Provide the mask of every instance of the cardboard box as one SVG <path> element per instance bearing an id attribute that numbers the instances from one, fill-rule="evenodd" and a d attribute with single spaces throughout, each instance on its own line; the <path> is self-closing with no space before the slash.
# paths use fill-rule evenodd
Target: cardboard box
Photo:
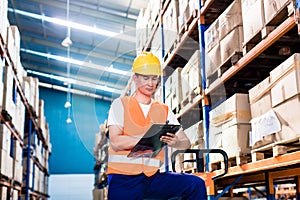
<path id="1" fill-rule="evenodd" d="M 201 141 L 202 141 L 204 136 L 203 128 L 203 124 L 202 121 L 200 121 L 190 127 L 184 130 L 184 131 L 189 139 L 192 145 L 193 146 L 198 145 L 200 140 Z"/>
<path id="2" fill-rule="evenodd" d="M 291 2 L 291 0 L 264 0 L 264 8 L 265 20 L 265 24 L 268 24 L 281 10 L 287 6 L 287 4 Z"/>
<path id="3" fill-rule="evenodd" d="M 4 80 L 3 79 L 4 75 L 5 61 L 4 59 L 0 59 L 0 82 L 2 85 Z"/>
<path id="4" fill-rule="evenodd" d="M 167 81 L 165 86 L 166 90 L 167 97 L 170 98 L 171 98 L 170 107 L 173 110 L 179 107 L 183 97 L 182 96 L 182 92 L 181 85 L 182 87 L 181 78 L 181 74 L 182 68 L 179 67 L 175 69 L 175 70 L 169 77 Z"/>
<path id="5" fill-rule="evenodd" d="M 162 2 L 161 0 L 149 0 L 148 6 L 151 8 L 151 17 L 152 25 L 156 23 L 157 20 L 159 20 L 159 16 L 161 8 Z"/>
<path id="6" fill-rule="evenodd" d="M 175 70 L 169 78 L 171 78 L 171 92 L 174 93 L 179 102 L 182 100 L 182 96 L 181 83 L 181 76 L 182 68 L 179 67 L 175 69 Z"/>
<path id="7" fill-rule="evenodd" d="M 300 133 L 300 125 L 299 121 L 300 117 L 300 112 L 298 112 L 300 109 L 300 94 L 297 95 L 285 101 L 281 104 L 273 108 L 280 122 L 281 126 L 281 130 L 275 134 L 275 137 L 276 141 L 280 141 L 294 138 L 299 137 Z"/>
<path id="8" fill-rule="evenodd" d="M 35 110 L 37 115 L 38 114 L 39 100 L 39 82 L 38 78 L 32 77 L 23 77 L 23 88 L 26 99 L 27 99 L 29 104 L 33 106 L 34 112 Z"/>
<path id="9" fill-rule="evenodd" d="M 252 118 L 254 118 L 258 117 L 262 115 L 268 111 L 272 108 L 271 101 L 270 82 L 270 78 L 269 76 L 266 78 L 261 82 L 249 90 L 249 97 L 251 113 Z"/>
<path id="10" fill-rule="evenodd" d="M 264 18 L 263 1 L 264 0 L 242 0 L 242 14 L 243 24 L 244 42 L 246 43 L 250 41 L 255 35 L 261 31 L 265 24 Z"/>
<path id="11" fill-rule="evenodd" d="M 3 95 L 4 91 L 3 85 L 0 81 L 0 92 L 1 90 L 0 97 L 0 108 L 2 111 L 3 103 L 3 97 L 4 93 Z"/>
<path id="12" fill-rule="evenodd" d="M 222 127 L 222 129 L 225 129 L 231 126 L 242 123 L 247 124 L 249 124 L 251 119 L 250 105 L 249 100 L 248 94 L 244 94 L 236 93 L 231 97 L 215 108 L 211 110 L 209 114 L 210 116 L 210 125 L 217 127 Z"/>
<path id="13" fill-rule="evenodd" d="M 16 67 L 20 56 L 20 34 L 17 26 L 13 25 L 12 25 L 7 28 L 7 35 L 6 46 L 7 54 L 8 54 L 10 58 L 12 63 L 13 63 L 14 67 Z"/>
<path id="14" fill-rule="evenodd" d="M 184 1 L 186 2 L 186 4 L 182 6 L 185 6 L 181 8 L 179 4 L 179 9 L 178 24 L 178 30 L 180 31 L 187 22 L 190 17 L 191 17 L 192 13 L 192 12 L 189 7 L 188 1 Z"/>
<path id="15" fill-rule="evenodd" d="M 7 24 L 5 22 L 7 21 L 7 17 L 8 1 L 6 0 L 1 0 L 0 3 L 0 17 L 1 21 L 0 26 L 0 34 L 4 42 L 6 42 L 6 38 Z"/>
<path id="16" fill-rule="evenodd" d="M 182 95 L 185 97 L 191 95 L 195 95 L 199 94 L 202 88 L 202 84 L 200 66 L 200 54 L 199 50 L 196 50 L 193 54 L 190 59 L 184 67 L 181 72 L 182 86 Z"/>
<path id="17" fill-rule="evenodd" d="M 9 151 L 3 150 L 5 149 L 0 149 L 0 173 L 5 176 L 11 179 L 13 176 L 13 160 L 10 156 Z"/>
<path id="18" fill-rule="evenodd" d="M 235 125 L 228 127 L 224 129 L 223 128 L 221 132 L 217 132 L 213 134 L 210 131 L 209 148 L 214 148 L 223 149 L 227 154 L 229 158 L 235 157 L 240 155 L 242 154 L 246 154 L 250 153 L 251 148 L 249 146 L 249 132 L 251 129 L 251 125 L 249 124 L 235 124 Z M 223 161 L 220 159 L 224 159 L 219 155 L 212 155 L 214 154 L 210 155 L 210 162 L 214 162 Z"/>
<path id="19" fill-rule="evenodd" d="M 13 165 L 13 177 L 14 181 L 16 181 L 21 184 L 22 183 L 23 175 L 23 170 L 22 161 L 20 161 L 14 160 Z"/>
<path id="20" fill-rule="evenodd" d="M 171 0 L 171 1 L 163 15 L 163 21 L 164 27 L 163 31 L 164 37 L 165 52 L 167 53 L 171 51 L 172 46 L 177 39 L 178 35 L 178 25 L 179 7 L 178 0 Z"/>
<path id="21" fill-rule="evenodd" d="M 184 68 L 185 69 L 188 71 L 189 75 L 189 87 L 191 91 L 191 93 L 196 94 L 200 94 L 200 92 L 202 88 L 202 82 L 200 66 L 200 51 L 198 50 L 194 52 L 194 53 Z"/>
<path id="22" fill-rule="evenodd" d="M 178 0 L 179 10 L 179 14 L 183 14 L 185 11 L 185 10 L 189 3 L 189 0 Z"/>
<path id="23" fill-rule="evenodd" d="M 220 42 L 221 61 L 222 65 L 223 64 L 235 54 L 243 51 L 243 46 L 242 48 L 243 40 L 243 27 L 241 26 L 239 26 L 235 28 L 223 38 Z"/>
<path id="24" fill-rule="evenodd" d="M 271 89 L 272 107 L 274 107 L 288 99 L 300 93 L 300 54 L 296 53 L 289 58 L 273 70 L 270 73 L 270 80 L 271 84 L 273 87 Z"/>
<path id="25" fill-rule="evenodd" d="M 294 111 L 300 109 L 300 94 L 295 96 L 274 107 L 273 109 L 263 115 L 256 118 L 252 119 L 251 123 L 252 129 L 252 133 L 251 142 L 253 146 L 252 149 L 257 148 L 265 145 L 271 143 L 292 139 L 299 137 L 300 133 L 300 126 L 299 121 L 300 117 L 300 113 Z"/>
<path id="26" fill-rule="evenodd" d="M 206 65 L 205 63 L 206 78 L 210 77 L 212 75 L 220 68 L 221 64 L 221 52 L 220 45 L 218 44 L 208 52 L 206 52 L 205 59 Z"/>
<path id="27" fill-rule="evenodd" d="M 205 47 L 206 52 L 211 52 L 209 51 L 217 45 L 218 45 L 220 40 L 219 39 L 219 22 L 218 18 L 217 18 L 204 33 Z"/>
<path id="28" fill-rule="evenodd" d="M 219 39 L 220 41 L 229 33 L 238 26 L 242 26 L 243 24 L 242 19 L 241 0 L 234 0 L 232 4 L 220 15 L 218 19 L 219 21 L 218 26 L 219 24 Z"/>
<path id="29" fill-rule="evenodd" d="M 7 151 L 7 152 L 10 151 L 11 145 L 11 134 L 10 130 L 5 126 L 7 125 L 0 124 L 0 149 Z"/>
<path id="30" fill-rule="evenodd" d="M 4 90 L 3 95 L 3 109 L 5 109 L 11 116 L 15 116 L 16 106 L 14 101 L 16 100 L 15 98 L 17 95 L 17 91 L 14 84 L 13 73 L 14 73 L 11 67 L 9 66 L 5 66 L 4 71 L 4 82 L 3 86 Z"/>
<path id="31" fill-rule="evenodd" d="M 11 192 L 11 200 L 18 200 L 19 198 L 19 191 L 15 189 L 12 189 Z"/>
<path id="32" fill-rule="evenodd" d="M 253 149 L 271 143 L 275 141 L 273 136 L 270 136 L 273 134 L 281 130 L 281 125 L 276 113 L 272 109 L 267 112 L 255 118 L 252 118 L 251 123 L 250 146 L 251 145 Z"/>
<path id="33" fill-rule="evenodd" d="M 7 189 L 9 189 L 5 186 L 0 185 L 0 200 L 7 200 Z"/>

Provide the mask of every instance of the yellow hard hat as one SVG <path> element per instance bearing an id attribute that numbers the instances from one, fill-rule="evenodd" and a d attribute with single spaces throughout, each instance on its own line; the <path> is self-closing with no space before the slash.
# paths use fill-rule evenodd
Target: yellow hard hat
<path id="1" fill-rule="evenodd" d="M 156 56 L 149 52 L 142 52 L 141 54 L 136 57 L 133 63 L 132 67 L 132 71 L 135 73 L 145 75 L 161 75 L 161 67 L 159 59 Z"/>

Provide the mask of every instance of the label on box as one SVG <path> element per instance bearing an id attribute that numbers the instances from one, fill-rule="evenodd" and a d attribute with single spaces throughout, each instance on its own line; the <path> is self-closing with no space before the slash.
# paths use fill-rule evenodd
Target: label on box
<path id="1" fill-rule="evenodd" d="M 256 142 L 262 140 L 264 136 L 281 131 L 281 125 L 279 120 L 276 114 L 273 110 L 271 110 L 259 117 L 255 118 L 252 119 L 251 122 L 252 133 L 250 135 L 250 146 L 252 146 Z"/>

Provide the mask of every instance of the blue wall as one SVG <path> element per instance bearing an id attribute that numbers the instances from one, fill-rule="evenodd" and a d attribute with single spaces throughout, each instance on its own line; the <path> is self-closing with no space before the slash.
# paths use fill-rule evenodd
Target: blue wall
<path id="1" fill-rule="evenodd" d="M 95 163 L 93 153 L 93 149 L 95 145 L 95 134 L 99 132 L 99 125 L 103 123 L 107 118 L 108 112 L 111 102 L 79 95 L 72 95 L 71 101 L 72 105 L 71 110 L 71 118 L 73 122 L 67 125 L 66 121 L 68 114 L 68 110 L 64 106 L 66 99 L 67 93 L 42 87 L 40 87 L 40 99 L 43 99 L 45 103 L 44 106 L 46 119 L 49 124 L 50 130 L 50 141 L 52 144 L 52 153 L 50 159 L 49 167 L 50 174 L 89 174 L 93 173 L 93 168 Z"/>

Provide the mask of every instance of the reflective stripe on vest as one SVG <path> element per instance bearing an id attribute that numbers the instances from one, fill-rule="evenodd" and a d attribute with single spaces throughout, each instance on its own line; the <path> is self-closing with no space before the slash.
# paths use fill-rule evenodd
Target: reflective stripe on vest
<path id="1" fill-rule="evenodd" d="M 151 167 L 159 167 L 163 164 L 162 163 L 160 160 L 148 158 L 147 157 L 137 158 L 128 158 L 127 156 L 119 155 L 109 155 L 108 160 L 108 162 L 122 163 L 135 164 L 142 164 Z"/>

